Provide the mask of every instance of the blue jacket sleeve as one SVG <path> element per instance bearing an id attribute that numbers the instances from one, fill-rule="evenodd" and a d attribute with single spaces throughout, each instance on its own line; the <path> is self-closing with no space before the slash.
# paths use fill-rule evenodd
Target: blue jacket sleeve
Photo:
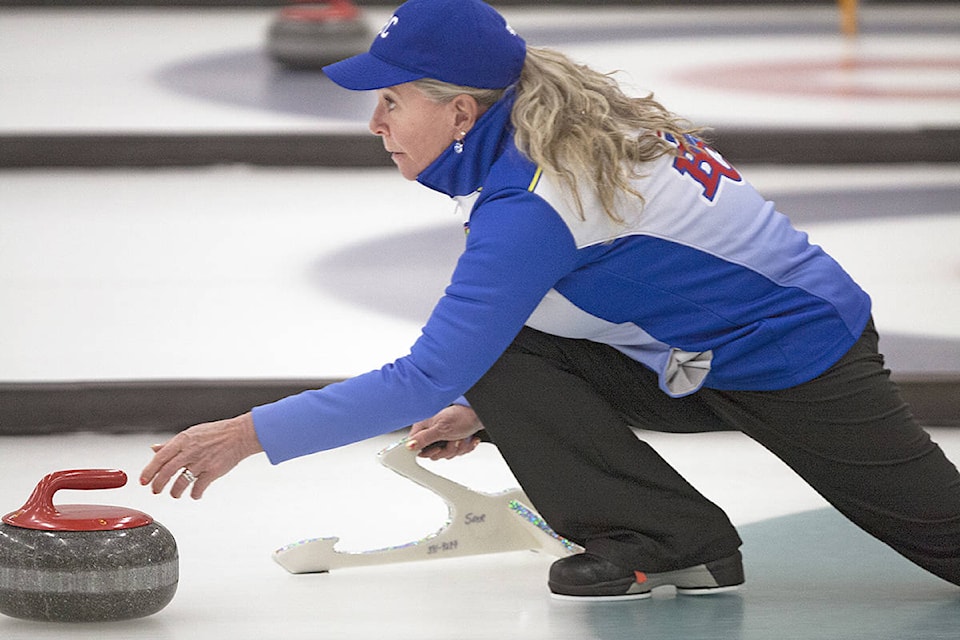
<path id="1" fill-rule="evenodd" d="M 398 429 L 431 416 L 463 395 L 495 362 L 511 342 L 547 291 L 576 265 L 576 248 L 571 234 L 556 212 L 536 195 L 520 190 L 493 196 L 474 209 L 466 245 L 447 288 L 409 354 L 377 370 L 316 390 L 307 391 L 252 410 L 259 440 L 272 463 L 348 444 Z"/>

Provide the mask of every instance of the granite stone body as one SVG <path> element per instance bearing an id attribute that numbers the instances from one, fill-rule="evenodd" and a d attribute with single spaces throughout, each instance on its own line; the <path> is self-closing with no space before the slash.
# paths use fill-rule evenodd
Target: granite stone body
<path id="1" fill-rule="evenodd" d="M 177 589 L 179 574 L 177 546 L 172 534 L 156 521 L 143 526 L 108 531 L 45 531 L 0 524 L 0 612 L 13 617 L 36 620 L 70 622 L 119 620 L 148 616 L 162 609 L 171 601 Z"/>
<path id="2" fill-rule="evenodd" d="M 267 50 L 270 57 L 282 65 L 293 68 L 317 68 L 366 51 L 375 35 L 356 7 L 348 2 L 335 2 L 327 6 L 311 5 L 284 7 L 268 29 Z"/>

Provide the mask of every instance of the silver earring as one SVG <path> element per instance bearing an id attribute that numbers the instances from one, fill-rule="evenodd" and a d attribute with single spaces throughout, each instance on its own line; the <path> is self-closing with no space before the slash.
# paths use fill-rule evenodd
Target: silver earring
<path id="1" fill-rule="evenodd" d="M 466 132 L 460 131 L 461 139 L 455 141 L 454 146 L 454 151 L 456 154 L 460 154 L 463 152 L 464 146 L 463 142 L 463 138 L 466 134 Z"/>

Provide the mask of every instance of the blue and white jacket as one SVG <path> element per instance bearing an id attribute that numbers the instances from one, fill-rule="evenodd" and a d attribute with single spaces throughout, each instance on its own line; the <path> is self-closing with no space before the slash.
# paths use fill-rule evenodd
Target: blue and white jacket
<path id="1" fill-rule="evenodd" d="M 728 390 L 766 390 L 786 388 L 813 379 L 840 358 L 858 338 L 870 317 L 870 299 L 840 266 L 761 197 L 722 157 L 695 139 L 685 139 L 681 156 L 664 156 L 644 167 L 634 186 L 644 199 L 624 196 L 616 207 L 622 221 L 610 220 L 588 189 L 581 194 L 585 215 L 581 216 L 570 195 L 514 147 L 509 119 L 512 102 L 509 94 L 485 113 L 465 139 L 462 154 L 450 147 L 417 178 L 422 184 L 459 200 L 468 217 L 466 245 L 446 290 L 409 354 L 378 370 L 253 409 L 259 440 L 273 463 L 369 438 L 429 417 L 460 397 L 491 367 L 525 324 L 547 333 L 608 344 L 658 373 L 662 392 L 679 398 L 705 387 Z"/>

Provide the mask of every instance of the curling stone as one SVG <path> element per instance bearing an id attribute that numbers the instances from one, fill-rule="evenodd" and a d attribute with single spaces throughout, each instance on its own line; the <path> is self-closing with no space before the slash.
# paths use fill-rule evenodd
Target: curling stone
<path id="1" fill-rule="evenodd" d="M 287 67 L 304 69 L 317 68 L 366 51 L 373 38 L 373 34 L 357 7 L 348 0 L 332 0 L 328 2 L 319 2 L 306 0 L 282 8 L 270 26 L 268 33 L 267 52 L 273 60 Z"/>
<path id="2" fill-rule="evenodd" d="M 121 470 L 88 469 L 53 472 L 42 479 L 22 508 L 3 517 L 0 526 L 0 612 L 17 618 L 61 622 L 102 621 L 138 618 L 156 613 L 171 601 L 177 589 L 179 570 L 176 542 L 170 532 L 146 514 L 127 508 L 96 505 L 53 505 L 54 492 L 63 489 L 108 489 L 122 487 L 128 479 Z"/>

